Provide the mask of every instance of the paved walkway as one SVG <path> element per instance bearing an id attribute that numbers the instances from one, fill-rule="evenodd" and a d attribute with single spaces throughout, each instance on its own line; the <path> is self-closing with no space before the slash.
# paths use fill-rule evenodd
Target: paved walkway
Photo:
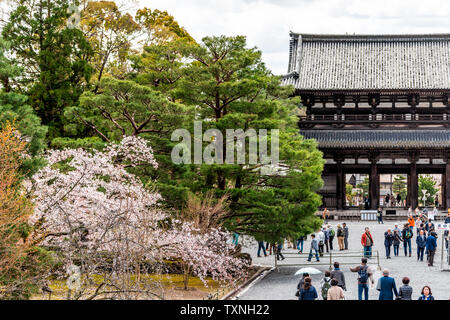
<path id="1" fill-rule="evenodd" d="M 402 244 L 400 248 L 400 255 L 389 260 L 385 258 L 384 233 L 389 227 L 393 229 L 395 221 L 389 221 L 382 224 L 375 222 L 348 222 L 349 232 L 349 251 L 357 252 L 361 250 L 360 238 L 365 226 L 369 227 L 374 238 L 374 249 L 379 251 L 381 268 L 387 268 L 396 281 L 397 287 L 401 286 L 401 279 L 407 275 L 411 280 L 410 284 L 413 288 L 413 299 L 418 299 L 421 290 L 424 285 L 430 285 L 433 295 L 437 299 L 446 300 L 450 299 L 450 271 L 441 271 L 442 231 L 438 231 L 438 247 L 435 258 L 435 263 L 433 267 L 428 267 L 426 261 L 421 262 L 417 261 L 415 238 L 415 229 L 412 241 L 412 257 L 405 257 Z M 284 300 L 297 299 L 294 295 L 299 278 L 293 274 L 301 267 L 290 267 L 286 266 L 270 273 L 263 279 L 255 284 L 240 296 L 241 300 L 257 299 L 266 300 Z M 256 258 L 257 243 L 246 238 L 243 251 L 252 254 L 253 263 L 257 265 L 274 266 L 274 256 Z M 345 275 L 347 286 L 346 299 L 357 299 L 357 273 L 352 273 L 349 269 L 349 265 L 340 266 Z M 361 258 L 337 258 L 332 260 L 341 262 L 354 262 L 353 267 L 359 264 Z M 312 275 L 314 285 L 320 294 L 319 282 L 323 275 Z M 369 289 L 369 299 L 378 299 L 378 291 L 374 289 Z M 294 260 L 286 259 L 283 263 L 295 261 L 306 263 L 306 256 Z M 328 265 L 314 266 L 323 272 L 328 271 Z M 335 237 L 333 253 L 339 254 L 337 241 Z M 310 243 L 310 236 L 305 243 L 304 251 L 309 251 Z M 376 269 L 376 259 L 369 259 L 369 265 Z M 376 271 L 374 279 L 376 283 L 382 271 Z M 286 243 L 284 252 L 297 252 L 296 250 L 288 249 Z M 336 231 L 337 222 L 332 222 L 333 227 Z M 330 262 L 324 256 L 321 262 Z M 398 221 L 401 229 L 403 221 Z M 315 265 L 314 258 L 310 265 Z"/>

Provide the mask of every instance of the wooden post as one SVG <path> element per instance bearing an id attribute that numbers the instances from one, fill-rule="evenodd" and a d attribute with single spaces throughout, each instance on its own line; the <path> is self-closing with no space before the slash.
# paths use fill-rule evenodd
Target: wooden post
<path id="1" fill-rule="evenodd" d="M 371 209 L 375 211 L 378 207 L 379 203 L 379 182 L 377 168 L 377 159 L 371 159 L 371 171 L 369 185 L 369 190 L 371 205 Z"/>
<path id="2" fill-rule="evenodd" d="M 447 187 L 446 189 L 447 181 L 446 183 L 447 178 L 447 174 L 446 172 L 441 175 L 441 201 L 440 205 L 441 209 L 446 209 L 447 205 L 446 193 Z"/>
<path id="3" fill-rule="evenodd" d="M 336 164 L 336 190 L 337 206 L 337 210 L 343 210 L 345 204 L 343 200 L 345 196 L 345 183 L 343 174 L 342 163 L 343 159 L 339 158 L 335 158 Z"/>
<path id="4" fill-rule="evenodd" d="M 414 210 L 418 205 L 418 179 L 416 161 L 417 163 L 417 154 L 413 154 L 410 158 L 410 163 L 411 161 L 410 168 L 410 185 L 411 191 L 410 193 L 411 197 L 410 201 L 412 209 Z"/>

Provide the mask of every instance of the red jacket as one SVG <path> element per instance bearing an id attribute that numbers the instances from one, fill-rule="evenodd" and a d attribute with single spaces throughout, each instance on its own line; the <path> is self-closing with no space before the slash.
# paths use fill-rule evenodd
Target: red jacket
<path id="1" fill-rule="evenodd" d="M 361 240 L 361 242 L 362 246 L 366 246 L 366 243 L 367 237 L 366 233 L 363 233 Z M 372 246 L 373 244 L 373 238 L 369 230 L 369 235 L 372 241 Z"/>

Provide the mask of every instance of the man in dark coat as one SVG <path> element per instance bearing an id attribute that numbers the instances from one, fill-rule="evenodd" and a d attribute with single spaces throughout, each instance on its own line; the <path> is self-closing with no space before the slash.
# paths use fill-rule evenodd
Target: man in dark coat
<path id="1" fill-rule="evenodd" d="M 345 250 L 348 250 L 348 243 L 349 231 L 347 226 L 345 222 L 343 223 L 344 237 L 344 242 Z"/>
<path id="2" fill-rule="evenodd" d="M 338 286 L 342 288 L 344 290 L 346 290 L 345 278 L 344 274 L 339 267 L 340 266 L 339 262 L 334 262 L 334 269 L 335 270 L 331 271 L 331 277 L 332 279 L 336 279 L 338 282 Z"/>
<path id="3" fill-rule="evenodd" d="M 426 241 L 426 248 L 428 256 L 428 266 L 433 266 L 434 259 L 434 255 L 436 251 L 437 245 L 436 237 L 437 237 L 436 233 L 433 231 L 428 237 Z"/>
<path id="4" fill-rule="evenodd" d="M 391 249 L 391 247 L 393 243 L 394 238 L 394 234 L 392 233 L 391 229 L 389 229 L 385 232 L 384 236 L 385 238 L 384 243 L 386 251 L 386 257 L 387 259 L 391 259 L 390 255 Z"/>
<path id="5" fill-rule="evenodd" d="M 419 234 L 416 239 L 417 249 L 417 260 L 423 261 L 423 257 L 425 248 L 426 246 L 427 238 L 425 235 L 423 230 L 420 230 Z"/>
<path id="6" fill-rule="evenodd" d="M 377 289 L 380 293 L 379 296 L 379 300 L 392 300 L 394 299 L 394 295 L 398 297 L 398 294 L 394 278 L 390 277 L 389 276 L 389 272 L 386 268 L 383 271 L 383 277 L 382 277 L 378 280 Z"/>

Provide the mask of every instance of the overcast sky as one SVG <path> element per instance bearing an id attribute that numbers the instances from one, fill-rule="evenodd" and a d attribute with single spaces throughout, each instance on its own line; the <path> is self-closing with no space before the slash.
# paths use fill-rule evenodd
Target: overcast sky
<path id="1" fill-rule="evenodd" d="M 384 33 L 450 33 L 450 1 L 445 0 L 139 0 L 139 7 L 147 6 L 152 9 L 167 10 L 199 42 L 203 36 L 216 35 L 246 35 L 248 46 L 257 46 L 263 53 L 263 60 L 275 74 L 284 74 L 287 70 L 289 42 L 289 31 L 304 33 L 373 34 Z"/>

